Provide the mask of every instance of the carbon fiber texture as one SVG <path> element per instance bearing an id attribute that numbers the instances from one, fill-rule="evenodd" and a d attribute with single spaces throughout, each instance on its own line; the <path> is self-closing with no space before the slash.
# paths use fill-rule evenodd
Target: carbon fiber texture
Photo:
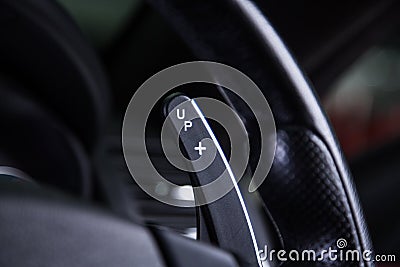
<path id="1" fill-rule="evenodd" d="M 343 238 L 348 242 L 343 251 L 356 249 L 360 251 L 360 244 L 348 198 L 335 164 L 325 144 L 315 135 L 311 131 L 301 128 L 291 128 L 278 131 L 278 139 L 275 159 L 270 173 L 260 191 L 274 221 L 278 225 L 285 251 L 295 250 L 299 251 L 306 250 L 315 250 L 319 256 L 322 250 L 330 248 L 338 249 L 336 245 L 337 240 Z M 283 266 L 364 266 L 362 262 L 342 261 L 330 261 L 326 254 L 323 261 L 309 262 L 288 262 Z"/>

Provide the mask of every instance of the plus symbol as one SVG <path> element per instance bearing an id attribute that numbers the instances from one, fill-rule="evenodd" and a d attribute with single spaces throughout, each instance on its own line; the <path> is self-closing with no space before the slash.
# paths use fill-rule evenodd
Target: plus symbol
<path id="1" fill-rule="evenodd" d="M 194 148 L 194 150 L 198 151 L 200 156 L 203 154 L 203 150 L 206 150 L 206 147 L 203 147 L 201 142 L 199 142 L 199 146 Z"/>

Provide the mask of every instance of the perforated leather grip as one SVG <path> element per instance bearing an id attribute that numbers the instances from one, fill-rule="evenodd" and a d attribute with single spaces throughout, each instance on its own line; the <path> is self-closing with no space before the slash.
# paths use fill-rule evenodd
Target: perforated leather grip
<path id="1" fill-rule="evenodd" d="M 319 253 L 330 248 L 337 250 L 337 241 L 341 239 L 346 240 L 345 250 L 363 250 L 359 238 L 365 238 L 366 232 L 358 232 L 353 216 L 361 216 L 360 210 L 352 211 L 342 180 L 337 170 L 336 165 L 326 146 L 319 137 L 304 128 L 293 127 L 283 129 L 278 132 L 278 142 L 274 163 L 268 178 L 260 190 L 264 200 L 279 228 L 286 251 L 295 250 L 300 251 L 313 250 Z M 314 263 L 308 263 L 307 266 L 363 266 L 362 260 L 353 262 L 345 258 L 333 261 L 326 256 L 324 260 Z M 288 265 L 299 266 L 294 263 Z M 317 257 L 322 257 L 320 253 Z"/>

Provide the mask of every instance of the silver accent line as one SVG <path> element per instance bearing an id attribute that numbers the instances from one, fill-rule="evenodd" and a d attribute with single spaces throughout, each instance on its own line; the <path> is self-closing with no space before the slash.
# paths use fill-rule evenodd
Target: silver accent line
<path id="1" fill-rule="evenodd" d="M 0 166 L 0 175 L 7 175 L 12 176 L 21 180 L 28 182 L 34 182 L 34 180 L 28 175 L 22 171 L 16 168 L 7 166 Z"/>
<path id="2" fill-rule="evenodd" d="M 202 112 L 195 101 L 195 100 L 191 99 L 190 102 L 196 111 L 212 140 L 217 150 L 221 157 L 230 177 L 237 195 L 239 199 L 243 213 L 244 213 L 247 224 L 251 237 L 253 245 L 257 259 L 259 267 L 263 267 L 259 253 L 259 248 L 256 239 L 253 227 L 245 204 L 241 193 L 236 181 L 235 177 L 222 149 L 217 139 Z"/>

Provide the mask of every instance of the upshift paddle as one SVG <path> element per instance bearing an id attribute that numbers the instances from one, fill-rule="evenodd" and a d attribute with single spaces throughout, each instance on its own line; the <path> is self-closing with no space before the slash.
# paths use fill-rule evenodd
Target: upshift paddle
<path id="1" fill-rule="evenodd" d="M 267 264 L 260 261 L 259 250 L 255 233 L 244 198 L 237 183 L 237 180 L 219 143 L 216 136 L 200 108 L 194 100 L 182 95 L 174 95 L 166 99 L 164 106 L 164 115 L 170 120 L 173 127 L 179 136 L 182 150 L 186 157 L 192 165 L 191 180 L 192 187 L 202 187 L 213 182 L 221 175 L 225 185 L 230 184 L 232 189 L 225 195 L 221 198 L 210 203 L 207 202 L 209 193 L 201 190 L 194 190 L 194 195 L 196 203 L 201 204 L 197 209 L 198 223 L 198 239 L 207 240 L 226 250 L 232 252 L 237 258 L 241 266 L 261 266 Z"/>

